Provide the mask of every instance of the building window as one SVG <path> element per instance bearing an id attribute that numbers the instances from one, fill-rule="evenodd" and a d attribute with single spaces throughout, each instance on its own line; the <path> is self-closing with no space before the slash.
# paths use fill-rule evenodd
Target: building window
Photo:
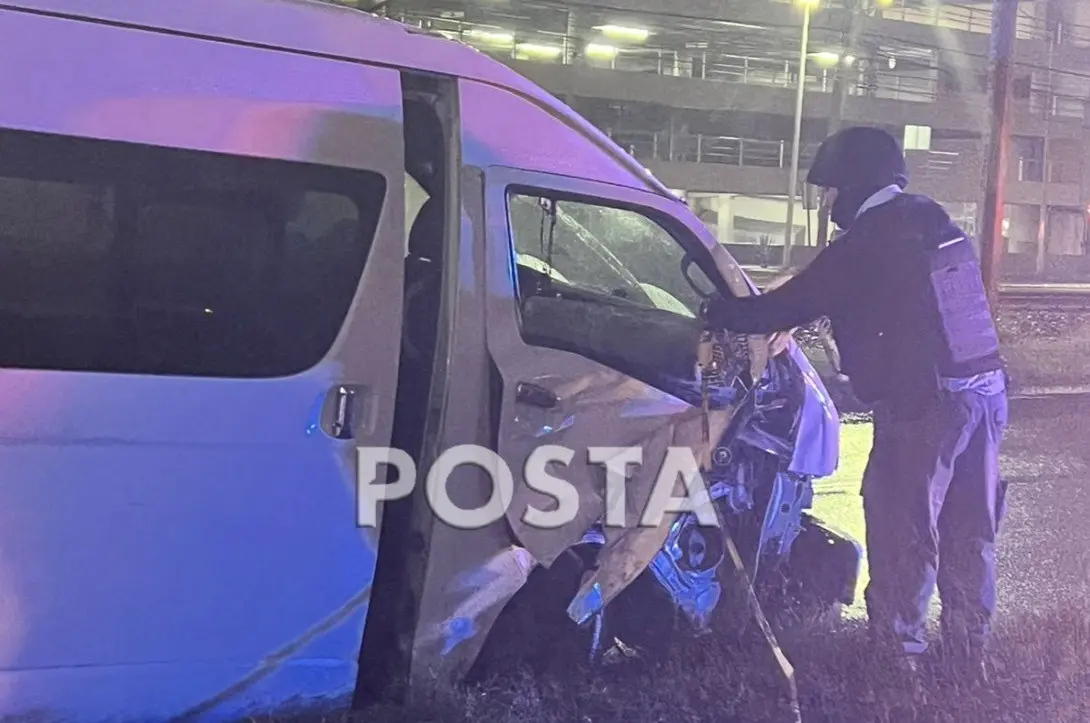
<path id="1" fill-rule="evenodd" d="M 931 127 L 918 125 L 905 125 L 903 147 L 905 151 L 916 150 L 930 150 L 931 146 Z"/>
<path id="2" fill-rule="evenodd" d="M 0 367 L 222 377 L 269 377 L 296 374 L 321 361 L 339 332 L 360 281 L 385 194 L 384 177 L 370 172 L 156 147 L 0 130 L 0 346 Z"/>

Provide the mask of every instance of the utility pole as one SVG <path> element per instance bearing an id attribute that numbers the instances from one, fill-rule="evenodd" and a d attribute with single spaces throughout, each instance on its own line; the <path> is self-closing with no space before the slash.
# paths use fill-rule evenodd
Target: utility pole
<path id="1" fill-rule="evenodd" d="M 1012 76 L 1011 72 L 1018 7 L 1018 0 L 993 0 L 993 11 L 990 50 L 992 105 L 991 127 L 988 147 L 984 202 L 982 216 L 981 262 L 984 285 L 993 309 L 997 306 L 1000 269 L 1003 250 L 1002 222 L 1004 214 L 1004 192 L 1007 170 L 1007 159 L 1010 141 L 1009 122 L 1009 92 Z"/>
<path id="2" fill-rule="evenodd" d="M 827 131 L 830 136 L 839 130 L 842 122 L 847 93 L 847 76 L 852 73 L 855 59 L 854 53 L 858 39 L 859 22 L 858 17 L 862 9 L 860 0 L 849 1 L 849 10 L 848 25 L 838 60 L 840 64 L 834 77 L 832 96 L 832 105 Z M 822 248 L 827 245 L 829 231 L 830 209 L 823 204 L 819 209 L 817 231 L 817 247 Z"/>
<path id="3" fill-rule="evenodd" d="M 782 267 L 786 269 L 790 267 L 790 255 L 794 232 L 793 227 L 794 209 L 797 195 L 799 155 L 801 140 L 801 126 L 806 77 L 806 68 L 812 7 L 817 6 L 818 0 L 800 0 L 803 6 L 804 14 L 799 53 L 799 63 L 795 104 L 791 167 L 790 167 L 788 199 Z"/>
<path id="4" fill-rule="evenodd" d="M 1049 215 L 1048 195 L 1050 183 L 1050 128 L 1055 100 L 1055 96 L 1053 92 L 1053 60 L 1055 36 L 1053 28 L 1050 22 L 1048 30 L 1047 77 L 1048 99 L 1046 106 L 1046 114 L 1043 141 L 1042 192 L 1036 243 L 1036 277 L 1042 277 L 1045 271 L 1046 259 L 1047 226 Z"/>

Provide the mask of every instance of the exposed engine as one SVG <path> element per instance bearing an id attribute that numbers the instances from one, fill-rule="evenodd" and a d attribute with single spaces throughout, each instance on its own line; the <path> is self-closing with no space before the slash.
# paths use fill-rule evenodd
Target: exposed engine
<path id="1" fill-rule="evenodd" d="M 813 493 L 812 479 L 789 471 L 799 416 L 804 399 L 803 381 L 791 358 L 785 354 L 773 359 L 755 385 L 749 384 L 746 371 L 748 359 L 744 337 L 722 335 L 717 341 L 717 375 L 706 387 L 711 408 L 742 402 L 712 455 L 712 466 L 707 480 L 710 493 L 721 517 L 735 540 L 750 578 L 782 568 L 804 526 L 804 511 L 811 505 Z M 648 571 L 697 634 L 710 631 L 711 617 L 722 596 L 721 568 L 727 557 L 726 540 L 720 530 L 701 526 L 694 513 L 684 513 L 673 523 L 663 547 L 650 564 Z M 675 379 L 662 386 L 694 405 L 701 405 L 700 381 Z M 605 539 L 598 524 L 581 541 L 588 546 L 602 545 Z"/>

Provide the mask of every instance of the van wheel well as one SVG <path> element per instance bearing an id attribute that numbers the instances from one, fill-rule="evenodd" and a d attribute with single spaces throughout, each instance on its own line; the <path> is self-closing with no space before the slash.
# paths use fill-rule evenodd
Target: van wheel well
<path id="1" fill-rule="evenodd" d="M 583 543 L 570 548 L 556 560 L 551 568 L 536 567 L 524 585 L 507 604 L 488 633 L 484 643 L 466 678 L 466 683 L 479 683 L 493 676 L 523 669 L 537 675 L 548 673 L 590 673 L 594 630 L 593 622 L 580 628 L 567 615 L 567 607 L 578 590 L 583 573 L 591 567 L 600 545 Z M 611 646 L 615 637 L 631 648 L 661 651 L 680 638 L 683 621 L 677 609 L 648 569 L 606 607 L 601 631 L 599 654 Z"/>
<path id="2" fill-rule="evenodd" d="M 576 626 L 566 615 L 566 606 L 577 590 L 586 564 L 576 549 L 572 548 L 558 558 L 551 568 L 536 566 L 526 582 L 507 603 L 488 632 L 480 651 L 465 678 L 467 683 L 478 683 L 496 675 L 524 668 L 541 673 L 585 661 L 590 643 L 590 631 Z"/>

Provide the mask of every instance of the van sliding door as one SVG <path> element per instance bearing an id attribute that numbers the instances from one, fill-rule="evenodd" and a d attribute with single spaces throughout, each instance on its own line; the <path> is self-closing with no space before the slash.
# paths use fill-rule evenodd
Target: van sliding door
<path id="1" fill-rule="evenodd" d="M 378 530 L 356 527 L 356 447 L 389 445 L 400 339 L 404 226 L 401 88 L 396 70 L 2 9 L 5 63 L 20 71 L 0 73 L 0 112 L 0 511 L 0 686 L 0 718 L 33 712 L 56 720 L 171 720 L 185 713 L 227 720 L 290 701 L 327 700 L 351 694 L 374 570 Z"/>

